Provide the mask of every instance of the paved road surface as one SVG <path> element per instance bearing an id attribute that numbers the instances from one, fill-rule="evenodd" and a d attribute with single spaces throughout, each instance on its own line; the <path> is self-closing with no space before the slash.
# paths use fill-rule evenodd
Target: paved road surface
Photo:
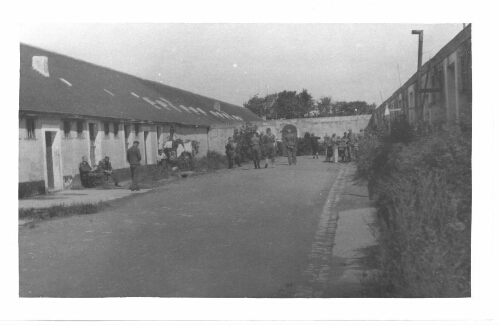
<path id="1" fill-rule="evenodd" d="M 98 214 L 72 217 L 37 223 L 35 227 L 25 226 L 19 228 L 20 260 L 20 296 L 25 297 L 230 297 L 338 297 L 334 290 L 335 280 L 342 276 L 345 265 L 333 263 L 332 250 L 339 211 L 365 207 L 367 202 L 362 187 L 355 187 L 350 180 L 354 169 L 353 164 L 333 164 L 301 157 L 296 167 L 278 163 L 277 168 L 256 170 L 246 167 L 186 179 L 146 193 L 115 201 L 109 209 Z M 357 296 L 354 288 L 348 293 L 343 292 L 341 296 Z"/>

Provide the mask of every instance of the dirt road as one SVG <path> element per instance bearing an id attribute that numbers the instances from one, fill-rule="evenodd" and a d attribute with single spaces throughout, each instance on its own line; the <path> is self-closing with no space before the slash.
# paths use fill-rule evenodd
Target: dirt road
<path id="1" fill-rule="evenodd" d="M 248 167 L 188 178 L 140 195 L 114 201 L 109 209 L 98 214 L 72 217 L 38 223 L 34 228 L 24 226 L 19 228 L 20 260 L 20 297 L 26 297 L 309 297 L 339 296 L 334 289 L 336 279 L 342 276 L 346 264 L 337 263 L 332 255 L 339 211 L 367 207 L 367 199 L 363 189 L 351 183 L 354 164 L 333 164 L 300 157 L 296 167 L 281 163 L 274 169 L 253 170 Z M 341 295 L 356 296 L 359 287 L 354 287 Z"/>

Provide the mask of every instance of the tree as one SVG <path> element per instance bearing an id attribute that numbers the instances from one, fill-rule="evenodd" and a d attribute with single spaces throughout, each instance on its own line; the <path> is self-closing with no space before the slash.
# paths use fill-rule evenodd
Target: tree
<path id="1" fill-rule="evenodd" d="M 375 104 L 369 105 L 364 101 L 356 101 L 350 102 L 343 101 L 339 102 L 335 102 L 333 105 L 334 109 L 337 113 L 337 115 L 342 116 L 362 115 L 367 114 L 371 114 L 373 110 L 374 110 L 376 106 Z"/>
<path id="2" fill-rule="evenodd" d="M 261 98 L 256 94 L 247 102 L 242 105 L 258 116 L 261 117 L 266 115 L 265 106 L 265 98 Z"/>
<path id="3" fill-rule="evenodd" d="M 264 97 L 260 97 L 256 94 L 247 102 L 243 106 L 261 117 L 265 117 L 269 120 L 274 119 L 287 119 L 309 117 L 349 116 L 367 114 L 371 114 L 376 107 L 375 104 L 368 105 L 365 101 L 355 101 L 351 102 L 341 101 L 333 102 L 330 96 L 324 96 L 315 102 L 313 98 L 305 88 L 300 93 L 285 90 L 279 93 L 269 94 Z"/>
<path id="4" fill-rule="evenodd" d="M 333 109 L 333 105 L 331 101 L 331 97 L 324 96 L 318 100 L 317 103 L 317 107 L 318 115 L 316 116 L 320 117 L 335 116 L 335 112 Z"/>

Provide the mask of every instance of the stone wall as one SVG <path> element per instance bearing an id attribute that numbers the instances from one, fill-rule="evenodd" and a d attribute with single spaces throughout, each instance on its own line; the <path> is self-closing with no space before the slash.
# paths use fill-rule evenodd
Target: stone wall
<path id="1" fill-rule="evenodd" d="M 290 124 L 294 125 L 297 129 L 298 133 L 298 137 L 303 137 L 306 132 L 313 133 L 317 136 L 324 137 L 326 133 L 330 136 L 334 133 L 341 136 L 350 129 L 352 129 L 353 133 L 359 133 L 360 129 L 365 129 L 370 121 L 371 115 L 358 115 L 354 116 L 345 116 L 333 117 L 311 118 L 291 119 L 283 120 L 272 120 L 255 123 L 259 126 L 258 131 L 264 133 L 267 128 L 271 128 L 272 132 L 279 138 L 281 138 L 281 131 L 285 125 Z"/>

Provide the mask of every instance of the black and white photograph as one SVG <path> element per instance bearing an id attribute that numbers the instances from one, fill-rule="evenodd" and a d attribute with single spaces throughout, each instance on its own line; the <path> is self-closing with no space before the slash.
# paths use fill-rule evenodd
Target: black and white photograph
<path id="1" fill-rule="evenodd" d="M 237 6 L 228 3 L 224 16 L 209 4 L 168 2 L 149 7 L 154 20 L 133 19 L 135 2 L 123 17 L 108 18 L 114 7 L 102 4 L 107 9 L 88 21 L 65 10 L 54 20 L 25 18 L 15 23 L 13 66 L 18 79 L 10 80 L 16 102 L 8 105 L 10 126 L 17 117 L 19 138 L 10 151 L 18 155 L 11 173 L 17 172 L 18 198 L 8 214 L 15 252 L 8 292 L 14 292 L 15 304 L 33 312 L 9 314 L 8 320 L 33 321 L 307 321 L 453 321 L 467 319 L 492 323 L 491 304 L 477 284 L 488 277 L 478 276 L 477 257 L 495 259 L 492 232 L 483 237 L 475 230 L 492 228 L 493 210 L 480 203 L 492 199 L 492 180 L 483 186 L 475 180 L 487 167 L 473 168 L 475 162 L 495 163 L 493 139 L 476 147 L 477 130 L 492 128 L 493 114 L 485 127 L 479 126 L 473 106 L 484 114 L 493 108 L 476 102 L 476 74 L 486 61 L 474 50 L 483 28 L 475 15 L 445 15 L 441 21 L 430 8 L 431 22 L 415 14 L 408 20 L 341 20 L 334 14 L 335 4 L 316 6 L 313 0 L 301 19 L 299 8 L 292 12 L 298 19 L 286 19 L 285 1 L 271 6 L 262 17 L 228 18 Z M 475 245 L 480 242 L 488 247 L 476 255 Z M 360 3 L 364 17 L 373 6 Z M 189 8 L 197 13 L 194 18 L 185 15 Z M 494 268 L 480 269 L 494 277 Z M 309 5 L 292 1 L 294 8 Z M 393 13 L 413 10 L 403 6 Z M 426 4 L 414 6 L 424 13 Z M 468 305 L 483 308 L 474 312 Z"/>

